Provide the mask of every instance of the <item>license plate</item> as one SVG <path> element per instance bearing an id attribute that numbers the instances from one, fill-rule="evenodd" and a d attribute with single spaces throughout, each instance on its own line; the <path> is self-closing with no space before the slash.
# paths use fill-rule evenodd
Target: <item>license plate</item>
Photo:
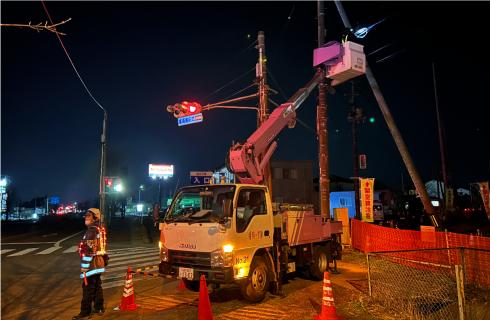
<path id="1" fill-rule="evenodd" d="M 194 272 L 192 268 L 187 268 L 179 267 L 179 277 L 181 278 L 185 278 L 189 280 L 193 280 L 193 278 Z"/>

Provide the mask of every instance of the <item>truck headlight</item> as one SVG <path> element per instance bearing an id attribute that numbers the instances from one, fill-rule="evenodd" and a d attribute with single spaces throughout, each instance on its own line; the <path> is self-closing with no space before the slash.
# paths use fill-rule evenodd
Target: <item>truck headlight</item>
<path id="1" fill-rule="evenodd" d="M 231 267 L 233 262 L 233 246 L 229 245 L 225 245 L 223 248 L 215 251 L 211 252 L 211 267 Z"/>
<path id="2" fill-rule="evenodd" d="M 160 255 L 160 260 L 166 262 L 168 261 L 169 257 L 168 253 L 168 249 L 165 247 L 161 241 L 159 241 Z"/>

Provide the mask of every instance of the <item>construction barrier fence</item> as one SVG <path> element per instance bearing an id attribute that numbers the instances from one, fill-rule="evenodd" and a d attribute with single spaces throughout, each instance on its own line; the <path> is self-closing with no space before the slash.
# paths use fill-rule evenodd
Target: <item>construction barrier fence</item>
<path id="1" fill-rule="evenodd" d="M 351 219 L 351 227 L 352 247 L 365 253 L 389 253 L 390 257 L 396 257 L 400 259 L 399 264 L 416 268 L 425 268 L 429 270 L 436 270 L 437 265 L 451 266 L 453 268 L 457 265 L 463 267 L 465 284 L 476 286 L 480 288 L 490 288 L 490 238 L 486 237 L 445 232 L 424 232 L 408 230 L 403 230 L 379 226 Z"/>
<path id="2" fill-rule="evenodd" d="M 467 283 L 465 277 L 468 266 L 464 264 L 466 260 L 463 256 L 467 254 L 470 256 L 490 252 L 479 249 L 425 249 L 398 251 L 372 252 L 366 254 L 368 271 L 368 293 L 378 303 L 389 309 L 391 314 L 397 319 L 490 319 L 490 308 L 487 307 L 490 300 L 490 289 L 480 287 Z M 436 263 L 414 260 L 417 255 L 422 256 L 445 256 L 447 260 L 443 263 Z M 463 264 L 449 264 L 449 257 L 461 256 L 457 262 Z"/>

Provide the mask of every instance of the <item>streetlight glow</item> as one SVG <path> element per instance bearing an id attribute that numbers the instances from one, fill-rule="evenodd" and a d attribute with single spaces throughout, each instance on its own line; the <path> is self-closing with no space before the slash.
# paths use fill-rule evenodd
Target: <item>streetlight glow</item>
<path id="1" fill-rule="evenodd" d="M 116 186 L 115 184 L 114 190 L 117 192 L 121 192 L 123 191 L 123 187 L 122 184 L 117 184 Z"/>

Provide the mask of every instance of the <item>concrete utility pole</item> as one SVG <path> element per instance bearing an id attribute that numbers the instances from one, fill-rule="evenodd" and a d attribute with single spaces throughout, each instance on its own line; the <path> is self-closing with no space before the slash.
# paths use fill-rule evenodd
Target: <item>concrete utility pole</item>
<path id="1" fill-rule="evenodd" d="M 256 47 L 259 52 L 259 58 L 256 69 L 256 73 L 259 90 L 259 110 L 257 118 L 257 128 L 265 122 L 269 118 L 268 99 L 267 71 L 266 63 L 267 59 L 265 55 L 265 36 L 263 31 L 259 31 L 258 36 L 258 44 Z M 271 195 L 272 195 L 272 187 L 271 166 L 269 161 L 268 165 L 264 169 L 264 182 L 267 186 Z"/>
<path id="2" fill-rule="evenodd" d="M 360 175 L 359 174 L 359 164 L 358 143 L 357 126 L 362 123 L 364 119 L 361 108 L 355 106 L 355 96 L 359 95 L 355 91 L 355 84 L 354 80 L 351 80 L 351 86 L 350 103 L 351 109 L 348 115 L 348 120 L 352 125 L 352 137 L 353 159 L 353 169 L 354 179 L 353 179 L 355 195 L 355 199 L 356 219 L 361 220 L 360 205 L 359 182 Z"/>
<path id="3" fill-rule="evenodd" d="M 320 212 L 323 218 L 330 218 L 330 186 L 328 152 L 327 107 L 327 100 L 326 95 L 327 87 L 325 79 L 325 67 L 322 65 L 318 67 L 318 72 L 321 72 L 322 76 L 318 86 L 319 88 L 319 93 L 317 109 L 317 132 L 319 144 L 319 163 L 320 175 L 319 179 L 320 203 Z M 324 44 L 325 40 L 324 11 L 324 1 L 318 0 L 317 3 L 318 37 L 318 47 L 320 47 Z"/>
<path id="4" fill-rule="evenodd" d="M 101 160 L 100 175 L 99 198 L 99 204 L 101 213 L 101 223 L 107 222 L 106 223 L 108 227 L 110 224 L 110 212 L 108 216 L 105 207 L 105 200 L 104 179 L 106 172 L 106 161 L 107 135 L 106 137 L 107 120 L 108 116 L 106 111 L 104 109 L 103 130 L 101 137 Z"/>
<path id="5" fill-rule="evenodd" d="M 445 206 L 445 200 L 447 196 L 447 192 L 446 191 L 448 187 L 448 182 L 446 169 L 445 154 L 443 139 L 442 127 L 439 110 L 439 103 L 438 99 L 436 79 L 435 72 L 435 65 L 433 62 L 432 64 L 433 82 L 434 86 L 435 104 L 437 120 L 438 131 L 441 162 L 442 175 L 444 184 L 443 197 L 443 202 L 441 206 L 440 206 L 444 212 Z M 439 187 L 439 182 L 438 185 Z"/>
<path id="6" fill-rule="evenodd" d="M 424 210 L 429 216 L 434 227 L 439 227 L 438 221 L 435 215 L 435 211 L 432 205 L 424 184 L 417 170 L 409 153 L 406 145 L 398 129 L 387 104 L 376 80 L 366 60 L 366 76 L 382 113 L 385 120 L 406 167 L 424 206 Z M 341 2 L 337 0 L 335 0 L 336 7 L 346 28 L 350 30 L 352 27 Z"/>

